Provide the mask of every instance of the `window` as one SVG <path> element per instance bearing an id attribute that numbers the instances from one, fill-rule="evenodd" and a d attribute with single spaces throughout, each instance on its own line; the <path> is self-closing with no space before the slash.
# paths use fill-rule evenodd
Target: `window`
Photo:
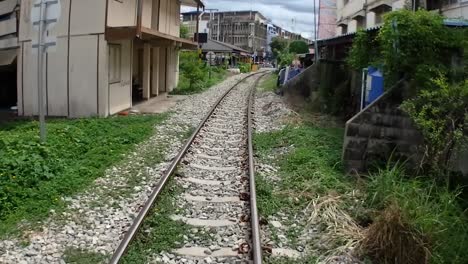
<path id="1" fill-rule="evenodd" d="M 117 44 L 109 44 L 109 83 L 120 83 L 121 81 L 121 45 Z"/>
<path id="2" fill-rule="evenodd" d="M 343 24 L 339 26 L 341 26 L 341 34 L 345 34 L 348 33 L 348 26 Z"/>
<path id="3" fill-rule="evenodd" d="M 383 12 L 381 13 L 376 13 L 375 16 L 375 24 L 378 25 L 382 24 L 384 22 L 384 18 L 383 20 L 384 13 Z"/>

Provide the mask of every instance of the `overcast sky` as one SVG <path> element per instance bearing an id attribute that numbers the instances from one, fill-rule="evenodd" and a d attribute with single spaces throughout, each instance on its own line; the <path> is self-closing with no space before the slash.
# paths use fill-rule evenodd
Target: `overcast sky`
<path id="1" fill-rule="evenodd" d="M 251 10 L 255 10 L 260 12 L 275 24 L 293 32 L 300 33 L 305 37 L 310 38 L 313 34 L 313 25 L 314 21 L 313 10 L 313 0 L 204 0 L 206 8 L 218 9 L 222 11 Z M 182 8 L 183 11 L 193 10 L 188 8 Z"/>

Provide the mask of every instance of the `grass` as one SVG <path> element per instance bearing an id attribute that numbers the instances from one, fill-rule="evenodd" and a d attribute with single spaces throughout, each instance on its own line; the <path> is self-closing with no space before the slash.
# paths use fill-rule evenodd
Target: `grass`
<path id="1" fill-rule="evenodd" d="M 259 90 L 264 91 L 275 91 L 277 88 L 277 74 L 269 74 L 268 76 L 264 77 L 259 85 Z"/>
<path id="2" fill-rule="evenodd" d="M 188 233 L 191 227 L 180 221 L 173 221 L 170 217 L 174 212 L 176 197 L 183 192 L 182 191 L 181 187 L 177 185 L 174 180 L 170 180 L 162 194 L 155 203 L 155 207 L 150 211 L 144 223 L 136 237 L 132 242 L 127 252 L 122 261 L 122 263 L 146 263 L 150 253 L 158 253 L 164 251 L 169 251 L 174 248 L 180 243 L 183 242 L 183 235 Z"/>
<path id="3" fill-rule="evenodd" d="M 211 74 L 211 79 L 209 71 L 204 72 L 204 77 L 197 82 L 190 86 L 190 81 L 183 72 L 181 72 L 178 86 L 170 93 L 176 95 L 188 95 L 202 92 L 215 85 L 220 83 L 226 79 L 227 75 L 226 70 L 216 67 L 212 67 Z"/>
<path id="4" fill-rule="evenodd" d="M 105 263 L 105 262 L 107 258 L 105 255 L 98 253 L 73 248 L 69 248 L 65 250 L 63 258 L 66 264 L 89 264 L 91 263 L 96 264 Z"/>
<path id="5" fill-rule="evenodd" d="M 102 176 L 107 168 L 121 160 L 128 151 L 154 133 L 154 125 L 164 120 L 165 114 L 156 116 L 140 116 L 118 117 L 103 119 L 89 119 L 67 120 L 59 119 L 47 121 L 48 139 L 45 144 L 39 143 L 38 134 L 38 123 L 34 121 L 22 121 L 12 122 L 2 126 L 0 132 L 0 188 L 0 236 L 18 234 L 25 224 L 31 224 L 39 222 L 48 216 L 51 209 L 59 211 L 65 207 L 61 197 L 73 195 L 89 186 L 97 178 Z"/>
<path id="6" fill-rule="evenodd" d="M 343 128 L 321 127 L 309 122 L 286 127 L 280 131 L 255 134 L 255 149 L 262 163 L 273 163 L 278 167 L 278 178 L 258 174 L 257 184 L 258 206 L 262 217 L 273 216 L 280 211 L 287 215 L 297 215 L 306 210 L 310 215 L 303 221 L 320 225 L 322 239 L 318 243 L 326 243 L 332 247 L 324 251 L 318 248 L 316 258 L 325 264 L 334 254 L 345 254 L 346 248 L 360 248 L 362 251 L 357 252 L 365 259 L 372 259 L 375 263 L 386 263 L 385 260 L 396 258 L 392 254 L 401 254 L 404 250 L 399 250 L 402 241 L 409 241 L 410 246 L 401 246 L 410 253 L 420 252 L 423 255 L 426 249 L 430 252 L 430 261 L 425 262 L 422 257 L 416 260 L 421 262 L 411 262 L 410 257 L 398 263 L 465 263 L 468 258 L 468 218 L 462 204 L 459 191 L 450 190 L 427 177 L 423 178 L 408 177 L 399 166 L 384 168 L 366 178 L 356 179 L 350 176 L 345 176 L 340 162 L 342 152 Z M 297 230 L 286 231 L 289 239 L 294 240 L 294 236 L 298 236 Z M 272 259 L 266 263 L 291 263 L 288 260 Z M 364 245 L 370 241 L 372 249 Z M 385 254 L 394 258 L 383 258 Z M 312 241 L 312 246 L 317 243 Z"/>
<path id="7" fill-rule="evenodd" d="M 423 236 L 427 243 L 426 247 L 430 250 L 432 257 L 431 263 L 465 263 L 468 258 L 468 253 L 466 249 L 468 246 L 468 218 L 465 211 L 460 204 L 460 192 L 447 189 L 447 187 L 436 184 L 436 182 L 428 178 L 411 178 L 407 177 L 399 164 L 385 168 L 370 177 L 367 187 L 367 196 L 366 203 L 368 207 L 378 212 L 387 210 L 392 207 L 397 207 L 402 215 L 401 217 L 414 232 Z M 377 214 L 377 219 L 381 214 Z"/>
<path id="8" fill-rule="evenodd" d="M 259 209 L 262 214 L 267 216 L 272 215 L 282 208 L 294 208 L 298 209 L 302 208 L 313 198 L 318 194 L 323 194 L 331 190 L 340 191 L 344 191 L 349 188 L 350 182 L 343 177 L 340 161 L 341 147 L 343 135 L 343 130 L 338 128 L 323 128 L 305 125 L 297 127 L 288 126 L 284 130 L 268 133 L 262 133 L 255 135 L 255 147 L 258 154 L 262 157 L 268 157 L 273 150 L 292 147 L 290 150 L 273 160 L 280 169 L 279 174 L 282 180 L 276 184 L 279 186 L 275 192 L 273 184 L 263 177 L 259 177 L 258 191 Z"/>
<path id="9" fill-rule="evenodd" d="M 264 263 L 269 264 L 292 264 L 290 263 L 299 264 L 308 264 L 315 263 L 317 262 L 317 258 L 313 256 L 309 256 L 299 259 L 291 260 L 290 258 L 284 257 L 269 257 L 264 259 Z"/>

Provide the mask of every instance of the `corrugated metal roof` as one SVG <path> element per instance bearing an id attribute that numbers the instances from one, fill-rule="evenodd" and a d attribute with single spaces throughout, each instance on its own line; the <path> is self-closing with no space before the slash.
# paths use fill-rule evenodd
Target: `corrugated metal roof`
<path id="1" fill-rule="evenodd" d="M 207 51 L 227 52 L 238 52 L 251 53 L 241 48 L 231 44 L 223 42 L 212 40 L 208 40 L 208 42 L 203 44 L 202 46 L 202 50 Z"/>
<path id="2" fill-rule="evenodd" d="M 456 19 L 444 19 L 444 25 L 448 26 L 449 27 L 468 27 L 468 20 Z"/>
<path id="3" fill-rule="evenodd" d="M 468 27 L 468 20 L 458 19 L 444 19 L 444 25 L 450 27 Z M 337 40 L 341 38 L 352 36 L 353 36 L 357 33 L 355 32 L 349 32 L 351 33 L 347 33 L 340 35 L 328 38 L 321 39 L 317 40 L 319 43 L 333 40 Z M 376 25 L 378 26 L 371 27 L 366 29 L 367 32 L 378 30 L 383 27 L 381 26 L 383 25 Z M 313 48 L 314 43 L 313 41 L 311 45 Z"/>

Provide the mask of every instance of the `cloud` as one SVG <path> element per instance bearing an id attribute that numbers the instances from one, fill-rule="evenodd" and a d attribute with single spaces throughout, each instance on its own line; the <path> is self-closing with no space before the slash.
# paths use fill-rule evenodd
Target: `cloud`
<path id="1" fill-rule="evenodd" d="M 309 0 L 206 0 L 204 1 L 206 8 L 218 9 L 221 11 L 229 11 L 252 10 L 258 11 L 272 21 L 273 23 L 290 31 L 302 34 L 304 37 L 311 38 L 314 33 L 314 6 L 313 1 Z M 316 0 L 317 4 L 317 13 L 318 11 L 318 0 Z M 185 8 L 184 10 L 194 10 Z"/>

